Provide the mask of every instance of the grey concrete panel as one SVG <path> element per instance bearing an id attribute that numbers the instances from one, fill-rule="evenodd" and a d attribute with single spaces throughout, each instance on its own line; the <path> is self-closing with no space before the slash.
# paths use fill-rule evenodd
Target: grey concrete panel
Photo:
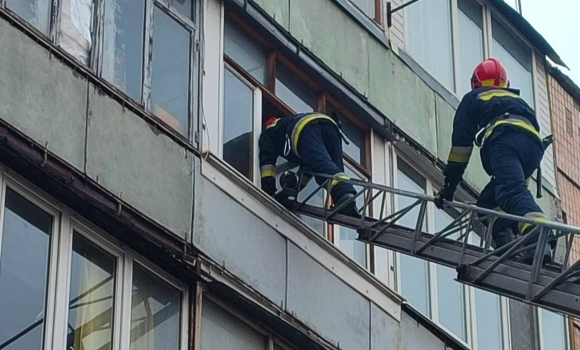
<path id="1" fill-rule="evenodd" d="M 514 300 L 510 300 L 509 303 L 512 350 L 527 350 L 534 349 L 533 344 L 533 328 L 531 307 L 528 305 Z"/>
<path id="2" fill-rule="evenodd" d="M 201 177 L 196 184 L 196 205 L 193 238 L 193 244 L 202 251 L 244 281 L 278 305 L 284 306 L 286 289 L 286 241 L 283 237 L 209 181 Z"/>
<path id="3" fill-rule="evenodd" d="M 401 324 L 395 320 L 373 303 L 371 303 L 371 350 L 392 350 L 399 349 L 401 342 Z"/>
<path id="4" fill-rule="evenodd" d="M 401 316 L 401 344 L 399 348 L 401 350 L 446 350 L 446 346 L 442 341 L 407 314 L 403 312 Z"/>
<path id="5" fill-rule="evenodd" d="M 290 19 L 290 0 L 255 0 L 256 4 L 258 5 L 269 15 L 285 29 L 289 29 Z"/>
<path id="6" fill-rule="evenodd" d="M 288 280 L 287 311 L 293 313 L 299 319 L 331 342 L 340 345 L 340 349 L 353 350 L 360 350 L 369 349 L 370 345 L 370 302 L 348 286 L 293 244 L 289 243 L 288 250 Z"/>
<path id="7" fill-rule="evenodd" d="M 0 18 L 0 80 L 0 117 L 43 146 L 47 145 L 48 150 L 52 152 L 81 171 L 84 170 L 84 161 L 88 82 L 74 74 L 72 70 L 55 58 L 51 58 L 48 52 L 23 33 Z"/>
<path id="8" fill-rule="evenodd" d="M 140 117 L 122 108 L 120 104 L 108 97 L 99 94 L 92 86 L 89 91 L 90 97 L 87 154 L 87 174 L 116 195 L 122 194 L 122 198 L 135 208 L 181 237 L 188 238 L 192 223 L 193 201 L 193 155 L 166 136 L 155 130 Z"/>

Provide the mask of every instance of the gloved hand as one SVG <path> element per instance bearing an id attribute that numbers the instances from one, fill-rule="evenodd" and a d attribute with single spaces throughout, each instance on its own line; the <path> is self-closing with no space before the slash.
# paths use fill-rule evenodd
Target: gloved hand
<path id="1" fill-rule="evenodd" d="M 261 187 L 263 191 L 264 191 L 271 196 L 274 197 L 276 190 L 276 181 L 275 177 L 269 176 L 261 179 Z"/>
<path id="2" fill-rule="evenodd" d="M 436 194 L 434 202 L 436 206 L 439 210 L 443 208 L 443 201 L 452 201 L 454 196 L 454 190 L 451 189 L 447 186 L 445 186 Z"/>

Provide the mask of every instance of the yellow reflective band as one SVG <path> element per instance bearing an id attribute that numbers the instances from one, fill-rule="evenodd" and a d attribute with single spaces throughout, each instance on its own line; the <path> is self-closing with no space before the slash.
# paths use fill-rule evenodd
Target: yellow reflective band
<path id="1" fill-rule="evenodd" d="M 335 177 L 338 177 L 339 179 L 334 179 L 332 180 L 331 185 L 333 187 L 339 184 L 342 181 L 338 180 L 341 179 L 346 180 L 350 180 L 349 176 L 343 173 L 341 174 L 335 174 Z"/>
<path id="2" fill-rule="evenodd" d="M 491 134 L 496 127 L 500 125 L 508 124 L 516 126 L 521 128 L 531 133 L 537 137 L 538 137 L 538 139 L 542 140 L 542 138 L 540 134 L 529 124 L 523 121 L 519 120 L 514 120 L 506 119 L 504 120 L 500 120 L 495 123 L 490 129 L 486 131 L 485 135 L 485 139 L 487 139 Z"/>
<path id="3" fill-rule="evenodd" d="M 499 97 L 510 97 L 520 99 L 518 98 L 522 98 L 518 95 L 509 91 L 501 90 L 490 90 L 477 94 L 477 99 L 484 101 L 488 101 L 494 98 Z"/>
<path id="4" fill-rule="evenodd" d="M 297 152 L 298 147 L 298 143 L 299 137 L 301 133 L 307 124 L 317 119 L 325 119 L 330 121 L 336 124 L 334 120 L 326 115 L 320 114 L 315 114 L 310 116 L 302 118 L 294 127 L 292 133 L 292 144 L 294 152 L 298 157 L 298 150 Z"/>
<path id="5" fill-rule="evenodd" d="M 494 86 L 495 84 L 495 79 L 485 79 L 487 80 L 483 80 L 481 83 L 482 86 Z M 500 82 L 499 86 L 503 88 L 505 88 L 507 87 L 507 83 L 503 82 Z"/>
<path id="6" fill-rule="evenodd" d="M 264 170 L 262 171 L 261 172 L 261 176 L 262 178 L 267 177 L 275 177 L 276 175 L 275 171 L 273 170 Z"/>
<path id="7" fill-rule="evenodd" d="M 448 159 L 448 161 L 460 163 L 466 163 L 469 161 L 473 148 L 473 147 L 452 146 Z"/>
<path id="8" fill-rule="evenodd" d="M 448 162 L 463 163 L 468 163 L 470 158 L 470 155 L 451 153 L 450 153 L 448 157 Z"/>

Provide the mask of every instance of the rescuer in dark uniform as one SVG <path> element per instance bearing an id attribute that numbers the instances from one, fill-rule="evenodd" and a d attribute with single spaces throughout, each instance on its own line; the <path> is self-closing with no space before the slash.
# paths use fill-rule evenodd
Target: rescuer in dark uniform
<path id="1" fill-rule="evenodd" d="M 332 118 L 324 114 L 310 113 L 304 113 L 282 118 L 271 117 L 266 121 L 259 139 L 259 156 L 261 175 L 261 188 L 271 196 L 275 196 L 276 186 L 275 178 L 276 174 L 276 162 L 279 156 L 284 158 L 292 163 L 300 164 L 301 169 L 314 173 L 325 174 L 338 178 L 349 180 L 348 176 L 344 172 L 342 142 L 343 135 L 340 130 L 338 118 Z M 351 184 L 334 179 L 331 184 L 331 195 L 336 208 L 340 206 L 353 198 L 356 192 Z M 343 215 L 357 216 L 356 202 L 352 201 L 340 211 Z M 316 177 L 316 182 L 320 185 L 327 179 Z M 312 179 L 305 174 L 303 178 L 306 182 Z M 303 180 L 301 188 L 306 186 Z"/>
<path id="2" fill-rule="evenodd" d="M 528 181 L 534 171 L 539 168 L 545 148 L 544 143 L 540 135 L 540 128 L 534 112 L 526 102 L 520 97 L 519 90 L 510 88 L 505 68 L 499 60 L 491 58 L 482 62 L 475 68 L 471 81 L 472 91 L 464 96 L 456 112 L 453 125 L 452 146 L 444 172 L 445 184 L 436 197 L 435 203 L 438 208 L 443 208 L 443 200 L 452 201 L 457 186 L 461 180 L 471 155 L 474 142 L 479 148 L 483 167 L 491 179 L 481 193 L 476 205 L 490 209 L 501 210 L 507 213 L 534 219 L 540 221 L 546 221 L 545 215 L 537 204 L 528 188 Z M 518 224 L 504 219 L 497 219 L 494 224 L 492 235 L 496 244 L 496 249 L 516 239 L 515 232 L 520 235 L 524 235 L 532 231 L 534 224 L 522 223 Z M 530 249 L 520 257 L 523 262 L 529 263 L 533 260 L 534 250 Z M 548 246 L 544 248 L 544 263 L 551 261 L 550 250 Z M 537 241 L 537 237 L 530 240 Z"/>

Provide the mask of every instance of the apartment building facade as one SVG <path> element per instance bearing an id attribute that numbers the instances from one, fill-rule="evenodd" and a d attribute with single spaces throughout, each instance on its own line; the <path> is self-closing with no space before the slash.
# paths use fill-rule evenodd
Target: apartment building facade
<path id="1" fill-rule="evenodd" d="M 420 1 L 389 16 L 382 0 L 204 0 L 140 0 L 16 1 L 0 0 L 0 221 L 0 348 L 13 349 L 284 349 L 570 349 L 567 320 L 562 316 L 454 282 L 454 270 L 362 243 L 353 230 L 292 214 L 258 189 L 257 142 L 263 120 L 270 115 L 312 111 L 338 113 L 350 143 L 344 147 L 347 173 L 352 177 L 415 192 L 433 194 L 442 183 L 441 170 L 449 150 L 452 119 L 474 65 L 487 56 L 499 57 L 507 65 L 513 83 L 538 112 L 543 134 L 551 133 L 546 56 L 558 63 L 557 54 L 519 15 L 501 1 L 453 0 Z M 543 161 L 544 197 L 539 201 L 551 219 L 560 218 L 557 175 L 551 148 Z M 471 201 L 488 181 L 474 154 L 458 198 Z M 429 207 L 424 230 L 434 232 L 451 222 L 454 215 Z M 405 198 L 392 198 L 385 212 L 406 205 Z M 324 199 L 315 195 L 310 202 L 322 206 Z"/>
<path id="2" fill-rule="evenodd" d="M 580 89 L 571 79 L 558 69 L 554 67 L 551 68 L 548 82 L 552 121 L 554 132 L 554 148 L 557 160 L 558 186 L 562 194 L 561 204 L 563 217 L 563 221 L 576 226 L 580 219 L 580 166 L 578 160 L 578 139 L 580 131 Z M 580 347 L 580 326 L 577 320 L 570 323 L 575 349 Z M 580 243 L 575 240 L 571 252 L 571 261 L 577 261 L 580 257 Z"/>

